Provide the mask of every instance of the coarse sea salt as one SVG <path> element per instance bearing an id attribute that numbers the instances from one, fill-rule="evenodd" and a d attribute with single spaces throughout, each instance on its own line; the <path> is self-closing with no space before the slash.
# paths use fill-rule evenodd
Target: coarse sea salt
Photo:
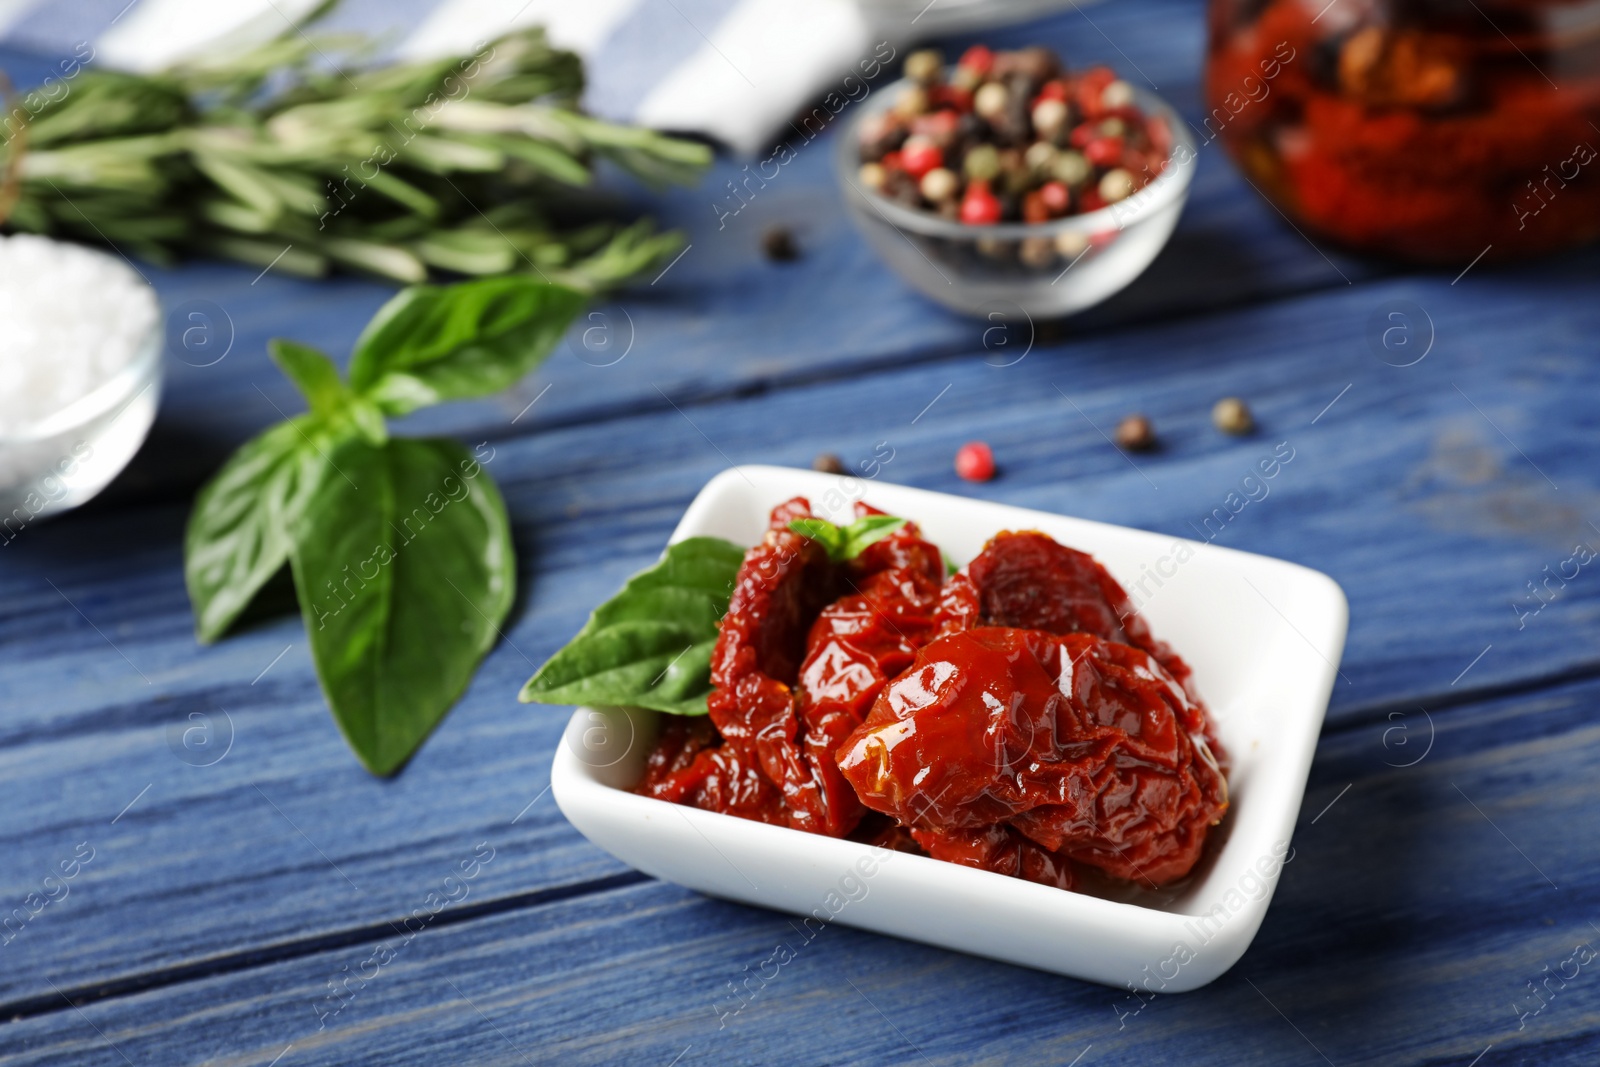
<path id="1" fill-rule="evenodd" d="M 132 268 L 108 255 L 69 243 L 28 235 L 0 238 L 0 439 L 16 436 L 89 394 L 127 367 L 147 344 L 159 316 L 159 306 L 151 289 Z"/>

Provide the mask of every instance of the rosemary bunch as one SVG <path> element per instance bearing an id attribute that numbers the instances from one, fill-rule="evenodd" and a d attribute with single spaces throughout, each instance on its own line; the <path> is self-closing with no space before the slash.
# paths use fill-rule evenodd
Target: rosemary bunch
<path id="1" fill-rule="evenodd" d="M 104 242 L 159 263 L 201 252 L 314 277 L 341 266 L 415 284 L 436 271 L 472 275 L 526 272 L 585 290 L 605 289 L 675 252 L 682 242 L 676 233 L 658 233 L 647 219 L 623 224 L 591 189 L 595 165 L 603 157 L 650 183 L 691 181 L 711 159 L 706 146 L 595 119 L 575 109 L 584 76 L 577 55 L 548 46 L 540 29 L 514 32 L 486 44 L 471 56 L 378 66 L 362 61 L 369 47 L 352 37 L 312 37 L 297 29 L 250 50 L 145 75 L 85 68 L 31 117 L 19 106 L 6 119 L 4 145 L 19 178 L 9 228 Z"/>

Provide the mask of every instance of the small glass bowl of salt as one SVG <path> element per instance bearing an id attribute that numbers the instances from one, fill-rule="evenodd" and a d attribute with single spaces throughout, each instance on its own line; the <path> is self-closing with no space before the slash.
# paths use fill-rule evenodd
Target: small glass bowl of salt
<path id="1" fill-rule="evenodd" d="M 159 303 L 152 288 L 129 265 L 109 254 L 28 234 L 0 238 L 0 545 L 6 544 L 37 518 L 81 505 L 105 487 L 133 457 L 153 423 L 160 391 L 162 334 Z"/>

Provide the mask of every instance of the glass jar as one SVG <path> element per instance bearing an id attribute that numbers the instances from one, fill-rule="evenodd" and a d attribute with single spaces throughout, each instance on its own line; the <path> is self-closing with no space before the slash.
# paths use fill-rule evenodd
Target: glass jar
<path id="1" fill-rule="evenodd" d="M 1486 261 L 1515 258 L 1589 242 L 1600 230 L 1600 0 L 1212 0 L 1203 140 L 1222 140 L 1252 183 L 1298 225 L 1357 250 L 1419 262 L 1464 266 L 1482 254 Z"/>

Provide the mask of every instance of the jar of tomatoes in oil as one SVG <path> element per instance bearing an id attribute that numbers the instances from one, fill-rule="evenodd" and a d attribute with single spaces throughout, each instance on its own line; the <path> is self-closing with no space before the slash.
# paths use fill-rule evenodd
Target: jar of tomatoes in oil
<path id="1" fill-rule="evenodd" d="M 1600 237 L 1600 0 L 1212 0 L 1203 139 L 1223 141 L 1255 187 L 1298 224 L 1356 250 L 1426 263 L 1464 264 L 1477 258 L 1509 259 L 1580 244 Z"/>

